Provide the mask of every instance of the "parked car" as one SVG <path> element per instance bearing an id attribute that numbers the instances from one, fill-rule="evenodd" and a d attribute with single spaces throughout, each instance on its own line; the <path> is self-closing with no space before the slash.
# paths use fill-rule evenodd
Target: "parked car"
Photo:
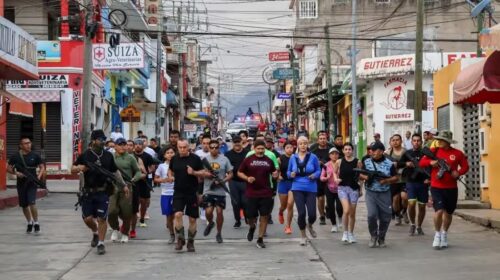
<path id="1" fill-rule="evenodd" d="M 240 131 L 245 130 L 243 131 L 248 131 L 245 124 L 243 123 L 233 123 L 229 124 L 226 130 L 226 135 L 228 135 L 231 137 L 225 137 L 231 139 L 235 136 L 239 134 Z"/>

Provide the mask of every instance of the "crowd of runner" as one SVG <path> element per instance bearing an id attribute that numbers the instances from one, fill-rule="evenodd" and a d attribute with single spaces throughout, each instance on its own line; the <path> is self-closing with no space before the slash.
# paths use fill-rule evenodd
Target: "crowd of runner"
<path id="1" fill-rule="evenodd" d="M 161 188 L 160 204 L 171 244 L 180 252 L 186 246 L 188 252 L 195 252 L 194 242 L 197 232 L 197 219 L 202 215 L 207 222 L 202 235 L 209 236 L 214 229 L 216 242 L 223 243 L 222 231 L 227 197 L 231 203 L 235 229 L 248 224 L 247 240 L 251 242 L 256 238 L 256 247 L 265 248 L 266 225 L 274 223 L 272 217 L 274 207 L 278 209 L 278 222 L 283 225 L 283 234 L 292 235 L 292 223 L 295 206 L 301 246 L 306 246 L 309 240 L 317 237 L 314 225 L 319 217 L 319 225 L 326 225 L 329 219 L 332 233 L 343 232 L 339 240 L 348 244 L 357 243 L 355 233 L 356 209 L 360 197 L 364 196 L 367 209 L 368 230 L 370 234 L 369 247 L 386 247 L 386 234 L 392 218 L 397 226 L 408 224 L 409 235 L 425 235 L 422 226 L 427 203 L 432 203 L 435 211 L 434 218 L 435 235 L 432 246 L 438 249 L 448 247 L 447 234 L 457 202 L 458 195 L 457 182 L 469 169 L 466 156 L 450 145 L 455 142 L 450 131 L 443 131 L 439 134 L 434 130 L 424 132 L 425 146 L 420 135 L 407 132 L 404 139 L 399 133 L 391 136 L 387 150 L 377 133 L 362 159 L 354 158 L 354 146 L 338 134 L 330 144 L 327 131 L 319 131 L 316 143 L 310 143 L 307 133 L 296 138 L 291 133 L 285 137 L 260 134 L 251 140 L 245 130 L 233 137 L 230 151 L 221 138 L 213 139 L 208 133 L 200 137 L 198 146 L 194 147 L 176 131 L 171 131 L 167 144 L 160 147 L 155 139 L 148 139 L 141 131 L 134 140 L 126 140 L 117 128 L 108 139 L 102 130 L 92 131 L 90 146 L 74 162 L 71 171 L 80 175 L 82 218 L 92 233 L 91 247 L 97 247 L 98 254 L 105 254 L 104 243 L 108 225 L 112 229 L 110 241 L 125 243 L 137 237 L 136 226 L 147 227 L 148 211 L 151 201 L 151 192 L 155 186 Z M 26 169 L 40 179 L 44 167 L 39 156 L 31 150 L 31 139 L 21 138 L 19 152 L 9 159 L 8 173 L 16 174 L 20 205 L 28 223 L 27 233 L 40 233 L 36 204 L 36 186 L 20 170 Z M 101 169 L 114 175 L 112 181 Z M 188 217 L 187 232 L 184 223 L 184 216 Z M 274 206 L 276 194 L 280 205 Z M 429 147 L 430 154 L 426 154 L 424 147 Z M 443 173 L 443 164 L 450 168 Z"/>

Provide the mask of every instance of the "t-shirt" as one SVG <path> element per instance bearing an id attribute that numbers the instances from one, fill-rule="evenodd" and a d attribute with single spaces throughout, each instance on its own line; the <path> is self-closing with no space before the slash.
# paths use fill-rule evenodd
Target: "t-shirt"
<path id="1" fill-rule="evenodd" d="M 12 155 L 9 160 L 9 165 L 14 166 L 14 167 L 19 173 L 19 169 L 24 169 L 26 165 L 28 172 L 29 172 L 36 177 L 36 169 L 39 165 L 43 163 L 43 162 L 40 156 L 36 153 L 32 151 L 25 155 L 23 155 L 24 162 L 25 164 L 24 165 L 19 152 L 18 152 Z M 26 178 L 22 177 L 24 178 L 19 178 L 18 177 L 16 186 L 23 186 L 26 182 Z"/>
<path id="2" fill-rule="evenodd" d="M 317 156 L 322 166 L 329 161 L 329 149 L 328 147 L 323 149 L 318 146 L 314 151 L 310 151 Z"/>
<path id="3" fill-rule="evenodd" d="M 190 153 L 188 154 L 190 155 L 182 157 L 179 155 L 175 155 L 170 162 L 169 169 L 173 171 L 175 180 L 174 183 L 174 196 L 191 195 L 195 195 L 197 191 L 198 183 L 198 178 L 193 175 L 189 175 L 187 172 L 187 167 L 190 166 L 193 170 L 198 171 L 203 169 L 203 166 L 200 157 L 194 154 Z"/>
<path id="4" fill-rule="evenodd" d="M 224 179 L 227 173 L 233 171 L 233 167 L 230 162 L 229 159 L 224 156 L 219 154 L 215 159 L 212 155 L 207 156 L 206 159 L 210 164 L 213 170 L 217 175 L 220 180 Z M 204 185 L 203 194 L 216 195 L 221 196 L 225 196 L 226 194 L 223 188 L 219 187 L 212 189 L 210 188 L 214 180 L 209 178 L 204 178 Z"/>
<path id="5" fill-rule="evenodd" d="M 120 138 L 124 138 L 123 134 L 120 132 L 112 132 L 110 136 L 110 137 L 114 142 L 118 139 Z"/>
<path id="6" fill-rule="evenodd" d="M 155 175 L 161 178 L 162 179 L 168 178 L 168 174 L 169 164 L 167 163 L 163 163 L 158 166 L 158 167 L 155 173 Z M 172 183 L 164 182 L 160 184 L 161 188 L 161 195 L 167 195 L 172 196 L 174 193 L 174 183 Z"/>
<path id="7" fill-rule="evenodd" d="M 251 198 L 268 197 L 272 197 L 273 193 L 271 183 L 269 179 L 272 174 L 276 169 L 276 168 L 273 162 L 268 156 L 258 157 L 254 154 L 246 158 L 241 165 L 239 171 L 243 173 L 249 177 L 254 177 L 256 180 L 252 183 L 247 182 L 245 196 Z"/>
<path id="8" fill-rule="evenodd" d="M 157 154 L 153 149 L 149 147 L 145 147 L 144 150 L 144 152 L 150 155 L 151 155 L 152 158 L 157 158 Z"/>
<path id="9" fill-rule="evenodd" d="M 444 159 L 450 166 L 451 170 L 459 171 L 458 172 L 460 176 L 465 175 L 469 169 L 469 165 L 466 157 L 463 152 L 457 149 L 453 148 L 446 149 L 442 148 L 438 148 L 436 149 L 430 149 L 435 155 L 438 158 Z M 452 178 L 451 172 L 444 172 L 443 177 L 440 179 L 436 178 L 440 167 L 433 167 L 431 171 L 431 186 L 434 188 L 448 189 L 452 189 L 457 188 L 457 179 Z M 425 168 L 430 166 L 431 159 L 425 155 L 420 161 L 420 166 Z"/>
<path id="10" fill-rule="evenodd" d="M 131 155 L 127 153 L 123 153 L 122 155 L 117 155 L 119 154 L 115 153 L 114 156 L 115 163 L 118 169 L 121 173 L 123 178 L 126 180 L 132 180 L 135 182 L 139 181 L 141 176 L 142 175 L 136 159 Z"/>
<path id="11" fill-rule="evenodd" d="M 90 149 L 88 149 L 79 156 L 73 165 L 84 165 L 88 162 L 94 163 L 113 173 L 118 170 L 114 160 L 114 156 L 110 152 L 103 150 L 101 154 L 96 153 Z M 85 188 L 98 188 L 106 186 L 106 178 L 98 170 L 88 169 L 84 174 L 84 184 Z"/>
<path id="12" fill-rule="evenodd" d="M 199 159 L 203 159 L 207 157 L 210 153 L 209 151 L 205 152 L 206 151 L 202 151 L 204 150 L 202 149 L 198 150 L 194 153 L 199 157 L 201 158 Z"/>
<path id="13" fill-rule="evenodd" d="M 229 150 L 225 155 L 228 159 L 230 163 L 233 167 L 233 176 L 232 180 L 240 182 L 244 182 L 242 179 L 237 176 L 237 173 L 241 164 L 245 158 L 247 153 L 243 150 L 239 152 L 233 151 L 235 150 Z"/>
<path id="14" fill-rule="evenodd" d="M 155 164 L 155 161 L 152 156 L 144 151 L 143 153 L 139 154 L 135 154 L 133 155 L 137 158 L 141 158 L 141 160 L 142 160 L 147 173 L 147 175 L 146 179 L 141 179 L 136 182 L 136 186 L 140 188 L 149 188 L 151 187 L 147 179 L 152 179 L 152 174 L 153 173 L 149 172 L 149 167 Z"/>

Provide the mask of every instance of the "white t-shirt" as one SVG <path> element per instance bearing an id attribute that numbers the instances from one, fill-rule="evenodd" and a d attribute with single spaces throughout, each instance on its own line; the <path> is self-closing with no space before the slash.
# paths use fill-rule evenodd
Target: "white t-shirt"
<path id="1" fill-rule="evenodd" d="M 208 156 L 209 156 L 210 152 L 206 152 L 201 149 L 196 151 L 195 150 L 195 154 L 201 158 L 199 159 L 203 159 L 202 160 Z"/>
<path id="2" fill-rule="evenodd" d="M 114 141 L 115 141 L 120 138 L 124 138 L 123 134 L 120 132 L 112 132 L 110 136 L 110 138 Z"/>
<path id="3" fill-rule="evenodd" d="M 164 163 L 160 164 L 155 173 L 155 175 L 160 177 L 162 179 L 168 178 L 168 174 L 169 166 L 167 163 Z M 167 195 L 172 196 L 174 193 L 174 183 L 169 183 L 165 182 L 160 184 L 161 188 L 161 195 Z"/>
<path id="4" fill-rule="evenodd" d="M 146 147 L 145 149 L 144 147 L 144 152 L 148 153 L 150 155 L 155 159 L 157 159 L 158 158 L 156 152 L 152 149 L 150 147 Z"/>

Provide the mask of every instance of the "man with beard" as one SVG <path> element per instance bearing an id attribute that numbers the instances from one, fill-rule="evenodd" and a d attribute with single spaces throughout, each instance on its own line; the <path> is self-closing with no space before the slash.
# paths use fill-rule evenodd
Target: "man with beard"
<path id="1" fill-rule="evenodd" d="M 140 218 L 139 223 L 139 227 L 147 227 L 145 220 L 146 212 L 150 204 L 151 192 L 152 187 L 148 180 L 154 172 L 155 166 L 155 161 L 152 156 L 144 151 L 144 139 L 136 139 L 134 142 L 135 145 L 134 150 L 134 155 L 136 159 L 141 159 L 144 165 L 145 170 L 143 170 L 143 174 L 146 178 L 137 181 L 135 185 L 138 193 Z M 136 215 L 132 219 L 132 228 L 135 232 L 135 223 L 137 219 Z"/>
<path id="2" fill-rule="evenodd" d="M 235 220 L 234 228 L 241 228 L 241 211 L 245 209 L 246 198 L 244 194 L 246 185 L 245 186 L 245 181 L 238 177 L 237 174 L 239 168 L 246 156 L 247 152 L 244 151 L 241 143 L 242 141 L 239 136 L 236 136 L 232 139 L 233 143 L 233 148 L 228 152 L 225 155 L 229 160 L 233 168 L 233 176 L 229 182 L 230 195 L 234 198 L 231 200 L 232 204 L 233 213 Z"/>
<path id="3" fill-rule="evenodd" d="M 313 151 L 311 148 L 311 152 L 316 155 L 319 160 L 320 164 L 320 168 L 323 169 L 325 164 L 329 161 L 329 151 L 330 149 L 328 145 L 326 133 L 321 133 L 323 134 L 319 134 L 316 147 Z M 319 212 L 320 218 L 319 225 L 326 225 L 325 210 L 325 203 L 326 187 L 327 189 L 326 183 L 322 181 L 318 177 L 317 184 L 317 194 L 316 192 L 317 200 L 317 207 Z"/>

